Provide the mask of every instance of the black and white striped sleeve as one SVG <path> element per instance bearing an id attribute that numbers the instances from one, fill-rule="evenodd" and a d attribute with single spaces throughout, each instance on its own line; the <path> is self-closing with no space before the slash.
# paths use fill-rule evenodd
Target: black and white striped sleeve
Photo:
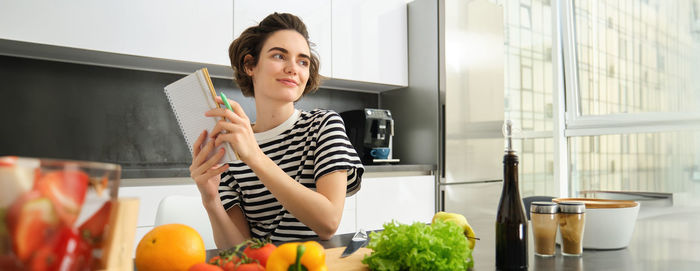
<path id="1" fill-rule="evenodd" d="M 361 178 L 364 168 L 359 157 L 350 142 L 347 136 L 342 118 L 335 111 L 328 111 L 321 122 L 314 158 L 314 180 L 317 181 L 320 177 L 332 172 L 340 170 L 347 170 L 346 196 L 350 196 L 354 194 L 359 190 L 361 183 Z"/>
<path id="2" fill-rule="evenodd" d="M 218 189 L 220 198 L 224 208 L 227 212 L 231 207 L 240 206 L 241 201 L 240 194 L 241 196 L 241 191 L 240 187 L 233 177 L 232 173 L 228 171 L 222 174 L 220 183 Z"/>

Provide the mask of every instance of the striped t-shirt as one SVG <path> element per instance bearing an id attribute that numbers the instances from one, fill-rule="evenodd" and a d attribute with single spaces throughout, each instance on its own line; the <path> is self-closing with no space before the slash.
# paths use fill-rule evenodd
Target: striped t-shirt
<path id="1" fill-rule="evenodd" d="M 316 191 L 316 181 L 322 176 L 338 170 L 347 170 L 346 196 L 351 196 L 360 189 L 361 177 L 364 169 L 358 156 L 347 137 L 341 117 L 335 111 L 316 109 L 309 112 L 296 110 L 288 120 L 273 129 L 255 134 L 256 139 L 262 151 L 293 179 L 311 190 Z M 318 236 L 312 230 L 302 223 L 283 207 L 246 164 L 239 160 L 229 163 L 229 169 L 221 175 L 222 179 L 219 186 L 219 195 L 226 211 L 237 205 L 241 208 L 249 224 L 252 238 L 269 238 L 274 241 L 285 241 Z"/>

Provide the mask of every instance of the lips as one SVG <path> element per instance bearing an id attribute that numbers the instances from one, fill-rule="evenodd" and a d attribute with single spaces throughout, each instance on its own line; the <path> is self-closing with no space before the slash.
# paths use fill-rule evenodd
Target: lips
<path id="1" fill-rule="evenodd" d="M 298 84 L 295 80 L 291 79 L 286 79 L 287 78 L 283 79 L 278 79 L 276 80 L 287 86 L 292 87 L 297 87 L 298 85 Z"/>

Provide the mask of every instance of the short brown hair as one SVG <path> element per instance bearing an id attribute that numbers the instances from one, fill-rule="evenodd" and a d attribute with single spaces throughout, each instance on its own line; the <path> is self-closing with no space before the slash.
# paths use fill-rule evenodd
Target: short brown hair
<path id="1" fill-rule="evenodd" d="M 266 40 L 275 32 L 281 30 L 294 30 L 301 34 L 306 40 L 310 49 L 312 44 L 309 40 L 308 32 L 305 25 L 301 19 L 294 15 L 287 13 L 275 13 L 269 15 L 265 18 L 256 26 L 250 27 L 243 31 L 239 37 L 232 42 L 229 48 L 229 55 L 232 67 L 234 71 L 234 79 L 244 95 L 248 97 L 254 96 L 254 90 L 252 77 L 247 74 L 245 68 L 257 65 L 262 47 Z M 321 77 L 318 72 L 320 64 L 317 55 L 312 51 L 310 56 L 309 77 L 306 86 L 302 95 L 312 92 L 318 89 Z M 249 54 L 253 57 L 252 61 L 245 62 L 245 56 Z"/>

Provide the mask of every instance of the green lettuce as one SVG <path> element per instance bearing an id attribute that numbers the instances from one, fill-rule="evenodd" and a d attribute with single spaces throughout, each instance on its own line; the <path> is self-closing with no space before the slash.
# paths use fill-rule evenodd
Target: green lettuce
<path id="1" fill-rule="evenodd" d="M 416 222 L 411 225 L 401 224 L 394 221 L 384 224 L 384 230 L 370 233 L 370 241 L 368 245 L 373 251 L 370 255 L 365 256 L 361 263 L 367 264 L 371 270 L 381 271 L 386 270 L 400 271 L 405 270 L 466 270 L 473 267 L 473 261 L 472 254 L 462 228 L 458 226 L 453 222 L 446 222 L 437 220 L 431 225 Z"/>

